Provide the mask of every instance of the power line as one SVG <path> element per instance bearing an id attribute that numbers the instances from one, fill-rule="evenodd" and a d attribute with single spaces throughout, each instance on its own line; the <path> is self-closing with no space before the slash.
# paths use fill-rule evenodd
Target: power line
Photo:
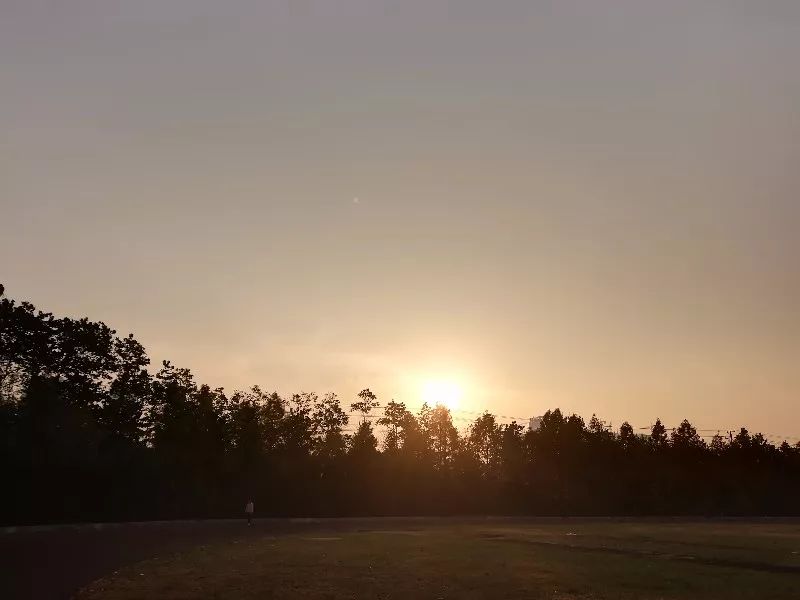
<path id="1" fill-rule="evenodd" d="M 505 420 L 524 424 L 536 417 L 525 417 L 495 414 L 488 410 L 475 411 L 463 409 L 448 409 L 451 420 L 465 423 L 473 423 L 478 419 L 465 415 L 475 415 L 480 416 L 488 414 L 499 420 Z M 737 431 L 726 428 L 715 428 L 695 429 L 699 437 L 705 439 L 712 439 L 717 436 L 732 438 Z M 778 445 L 784 441 L 790 443 L 800 442 L 800 436 L 795 436 L 772 433 L 759 432 L 750 436 L 753 437 L 759 433 L 769 442 Z M 381 413 L 369 413 L 365 415 L 351 410 L 350 415 L 357 419 L 371 420 L 386 417 Z M 654 424 L 646 427 L 631 427 L 635 431 L 652 431 Z M 674 432 L 679 428 L 668 426 L 662 423 L 666 432 Z M 602 422 L 607 432 L 613 428 L 605 422 Z M 464 416 L 457 416 L 452 413 L 457 413 Z"/>

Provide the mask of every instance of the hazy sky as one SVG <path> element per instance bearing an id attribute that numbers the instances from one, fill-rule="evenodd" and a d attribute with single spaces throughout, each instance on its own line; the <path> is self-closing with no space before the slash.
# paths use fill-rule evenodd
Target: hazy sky
<path id="1" fill-rule="evenodd" d="M 103 320 L 122 333 L 134 332 L 156 363 L 166 357 L 215 386 L 339 392 L 348 402 L 362 386 L 416 406 L 422 382 L 430 378 L 456 379 L 464 388 L 463 408 L 526 417 L 554 407 L 645 427 L 659 416 L 671 426 L 685 416 L 703 428 L 745 425 L 769 433 L 800 436 L 800 1 L 781 1 L 378 1 L 72 1 L 0 0 L 0 277 L 9 295 L 55 312 Z"/>

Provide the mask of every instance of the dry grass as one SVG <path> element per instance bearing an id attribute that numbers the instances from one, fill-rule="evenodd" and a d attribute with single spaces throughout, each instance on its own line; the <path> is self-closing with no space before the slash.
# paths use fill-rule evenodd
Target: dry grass
<path id="1" fill-rule="evenodd" d="M 150 559 L 94 583 L 79 595 L 80 600 L 165 598 L 188 599 L 279 599 L 518 598 L 574 599 L 579 598 L 636 598 L 737 599 L 800 598 L 800 525 L 725 523 L 699 524 L 673 524 L 590 522 L 527 525 L 504 522 L 496 525 L 453 525 L 435 523 L 388 531 L 383 525 L 371 531 L 325 531 L 276 537 L 253 536 L 244 540 L 195 549 L 187 553 Z"/>

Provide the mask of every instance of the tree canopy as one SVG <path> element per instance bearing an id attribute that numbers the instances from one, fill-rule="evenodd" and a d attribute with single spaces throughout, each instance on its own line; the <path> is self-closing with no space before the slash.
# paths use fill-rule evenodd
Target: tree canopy
<path id="1" fill-rule="evenodd" d="M 131 335 L 121 336 L 102 322 L 55 316 L 6 297 L 0 284 L 0 460 L 5 486 L 0 502 L 5 523 L 224 516 L 238 513 L 247 497 L 255 498 L 260 515 L 447 514 L 609 514 L 784 515 L 800 513 L 800 444 L 773 446 L 760 434 L 751 435 L 747 429 L 706 442 L 687 419 L 671 431 L 658 419 L 650 431 L 639 435 L 627 421 L 613 432 L 594 414 L 587 425 L 579 415 L 565 415 L 557 408 L 545 412 L 536 431 L 515 422 L 502 424 L 489 412 L 480 415 L 464 430 L 459 432 L 447 407 L 423 405 L 415 414 L 402 402 L 390 400 L 384 407 L 371 389 L 361 390 L 346 412 L 338 395 L 301 392 L 287 398 L 256 386 L 231 392 L 196 382 L 190 370 L 165 361 L 155 370 L 143 346 Z"/>

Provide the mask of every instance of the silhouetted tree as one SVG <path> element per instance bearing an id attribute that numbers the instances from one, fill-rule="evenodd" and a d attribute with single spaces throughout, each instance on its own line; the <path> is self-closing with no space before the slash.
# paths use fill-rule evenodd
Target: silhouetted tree
<path id="1" fill-rule="evenodd" d="M 425 438 L 429 446 L 434 465 L 438 469 L 442 470 L 449 467 L 459 446 L 459 439 L 457 431 L 452 422 L 450 411 L 440 404 L 419 418 L 423 429 Z"/>
<path id="2" fill-rule="evenodd" d="M 367 421 L 361 421 L 358 426 L 356 431 L 352 437 L 350 448 L 350 454 L 360 458 L 366 455 L 371 455 L 375 453 L 377 448 L 377 439 L 374 434 L 371 424 Z"/>
<path id="3" fill-rule="evenodd" d="M 481 465 L 483 474 L 487 476 L 498 476 L 501 453 L 501 446 L 502 432 L 494 416 L 488 413 L 484 413 L 471 425 L 467 441 L 469 446 L 474 452 Z"/>
<path id="4" fill-rule="evenodd" d="M 405 430 L 410 421 L 411 416 L 404 403 L 398 403 L 393 400 L 388 403 L 384 409 L 384 416 L 378 420 L 378 424 L 387 428 L 384 439 L 384 451 L 392 453 L 398 452 L 404 443 L 405 434 Z"/>
<path id="5" fill-rule="evenodd" d="M 349 416 L 341 407 L 339 399 L 335 393 L 324 394 L 321 401 L 316 403 L 312 415 L 312 419 L 316 436 L 316 453 L 327 462 L 333 461 L 345 453 L 347 442 L 342 430 L 349 423 Z"/>
<path id="6" fill-rule="evenodd" d="M 631 447 L 636 443 L 637 439 L 634 431 L 632 426 L 626 421 L 620 427 L 619 440 L 623 447 L 627 449 Z"/>
<path id="7" fill-rule="evenodd" d="M 278 515 L 415 514 L 474 512 L 545 514 L 798 514 L 800 491 L 800 443 L 773 445 L 760 433 L 753 435 L 744 427 L 734 436 L 714 435 L 708 445 L 687 419 L 669 433 L 658 419 L 648 435 L 640 435 L 625 421 L 616 434 L 595 414 L 586 424 L 580 416 L 548 409 L 535 432 L 515 423 L 502 426 L 490 412 L 480 415 L 460 434 L 447 407 L 423 405 L 415 416 L 402 402 L 389 401 L 374 430 L 371 419 L 381 403 L 367 387 L 349 407 L 361 417 L 353 435 L 344 433 L 350 419 L 335 394 L 298 393 L 287 399 L 255 386 L 228 396 L 223 389 L 196 383 L 191 372 L 165 361 L 154 375 L 144 347 L 131 335 L 121 337 L 102 322 L 57 317 L 6 297 L 0 284 L 0 463 L 5 493 L 0 495 L 0 514 L 5 522 L 136 519 L 226 515 L 239 511 L 244 497 L 255 496 L 261 513 Z"/>
<path id="8" fill-rule="evenodd" d="M 657 450 L 664 449 L 668 443 L 667 431 L 660 419 L 657 419 L 651 430 L 650 441 L 653 448 Z"/>
<path id="9" fill-rule="evenodd" d="M 672 432 L 671 439 L 672 446 L 677 450 L 684 451 L 696 451 L 704 448 L 705 444 L 698 434 L 695 428 L 690 424 L 688 420 L 683 420 L 679 427 Z"/>
<path id="10" fill-rule="evenodd" d="M 362 421 L 365 421 L 370 412 L 374 409 L 379 407 L 380 405 L 375 394 L 373 393 L 368 389 L 361 390 L 358 395 L 359 400 L 355 402 L 351 403 L 351 410 L 355 412 L 360 412 L 362 415 Z"/>

